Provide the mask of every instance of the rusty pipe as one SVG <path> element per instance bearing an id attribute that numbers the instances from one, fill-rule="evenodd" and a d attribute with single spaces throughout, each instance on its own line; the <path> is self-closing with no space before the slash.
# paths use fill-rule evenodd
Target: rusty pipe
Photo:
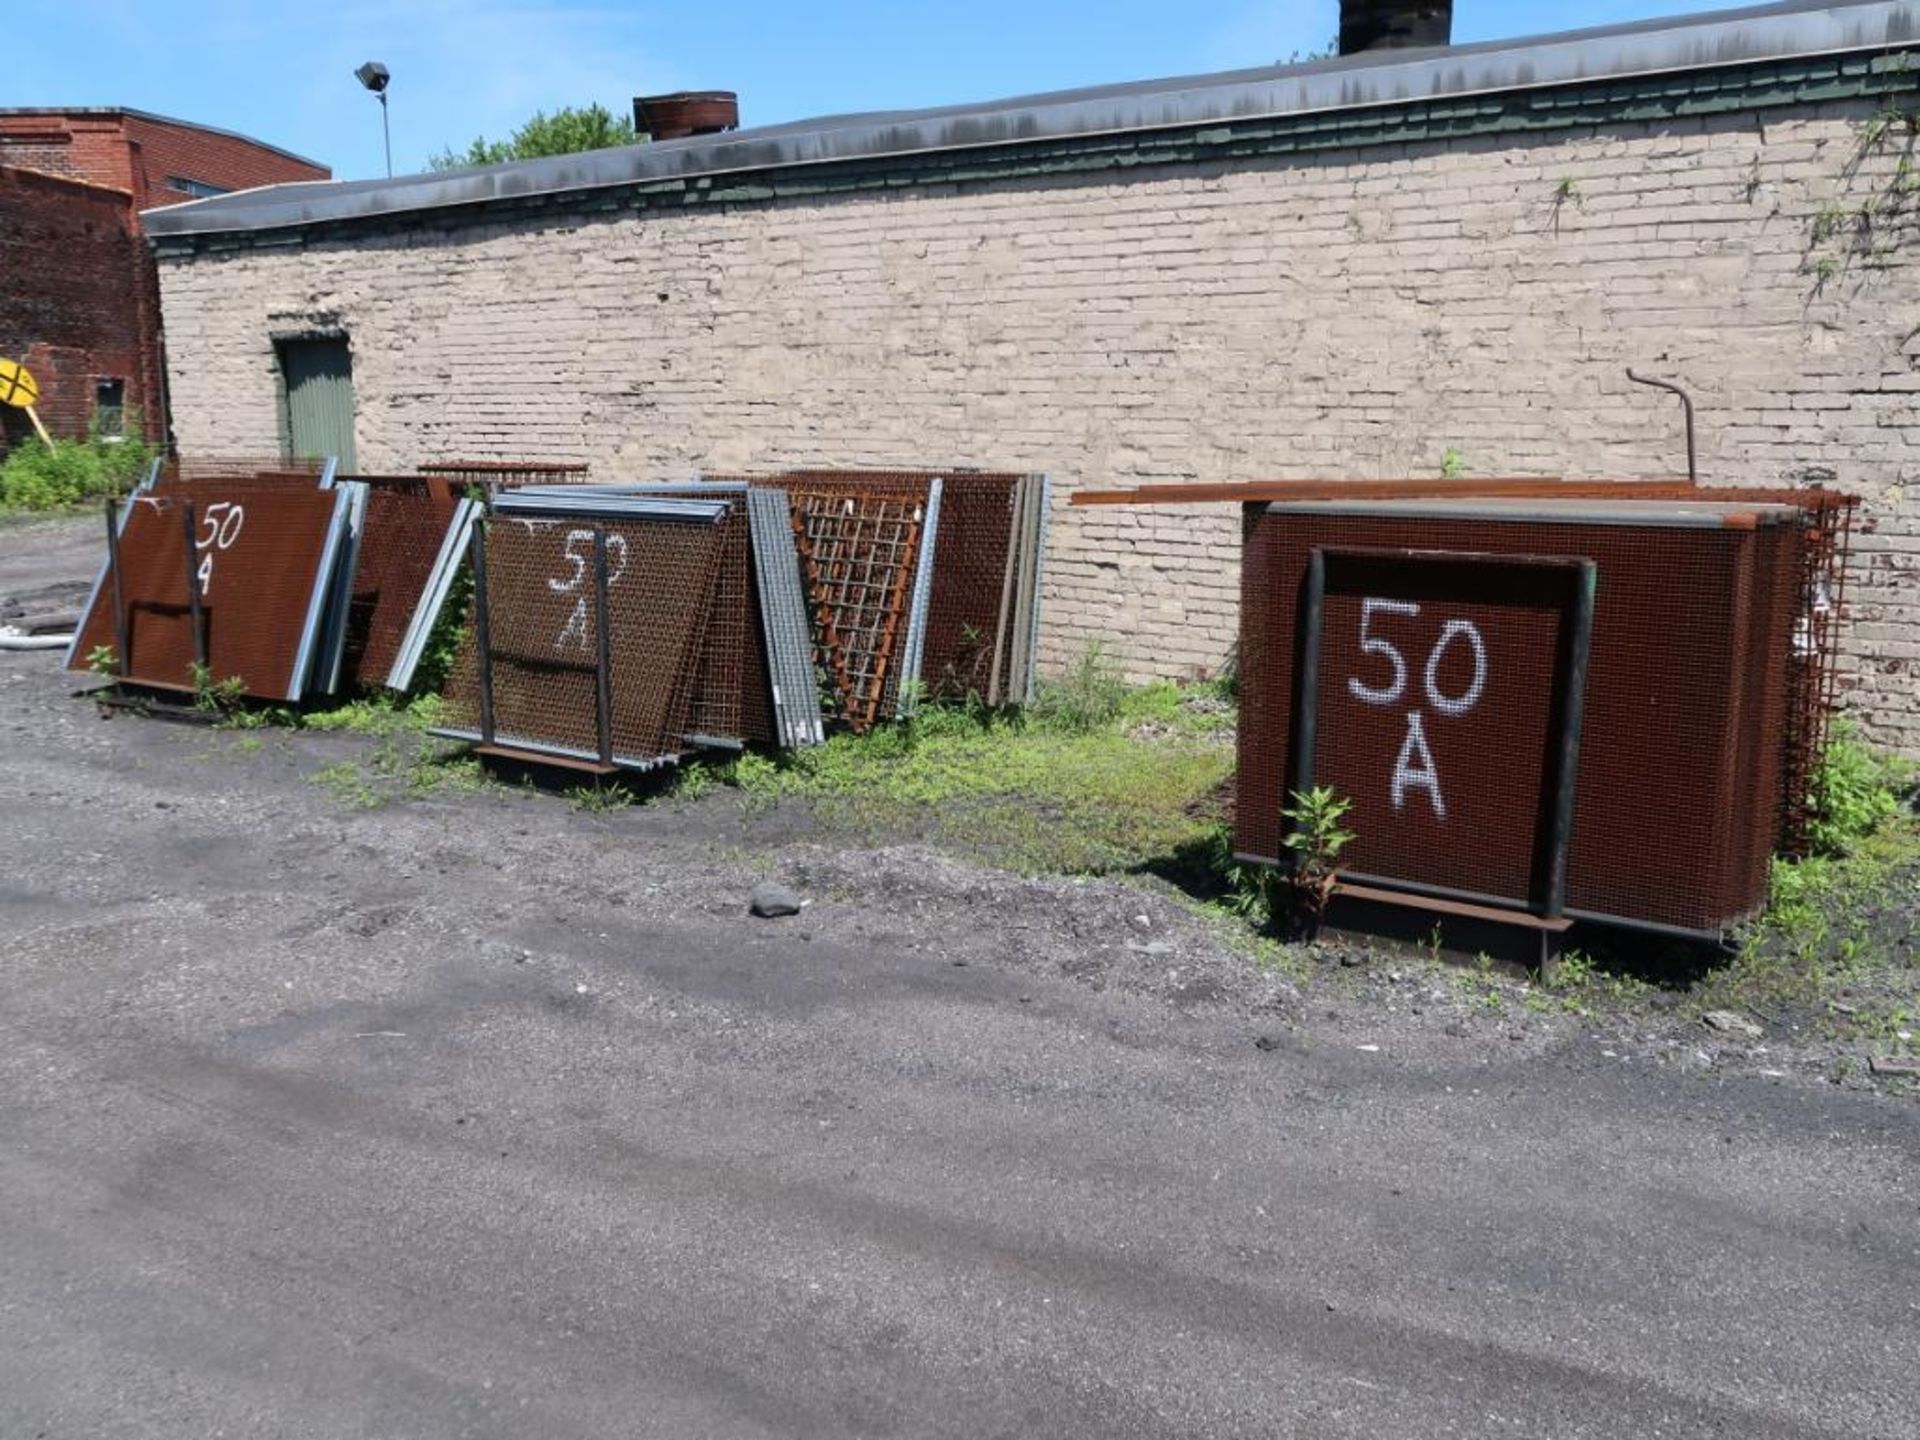
<path id="1" fill-rule="evenodd" d="M 1640 375 L 1630 365 L 1625 372 L 1628 379 L 1635 383 L 1668 391 L 1678 396 L 1684 408 L 1686 433 L 1689 484 L 1698 486 L 1695 432 L 1694 407 L 1690 396 L 1686 390 L 1676 383 Z"/>

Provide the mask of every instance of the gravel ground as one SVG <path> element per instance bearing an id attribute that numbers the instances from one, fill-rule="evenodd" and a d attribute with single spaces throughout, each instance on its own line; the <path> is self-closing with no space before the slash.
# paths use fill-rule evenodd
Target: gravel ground
<path id="1" fill-rule="evenodd" d="M 356 810 L 310 777 L 369 746 L 354 735 L 226 732 L 95 714 L 49 655 L 0 655 L 0 977 L 0 1436 L 1383 1435 L 1899 1436 L 1920 1433 L 1920 1110 L 1902 1098 L 1830 1085 L 1762 1041 L 1699 1046 L 1655 1020 L 1605 1025 L 1485 999 L 1497 980 L 1458 986 L 1426 963 L 1268 970 L 1173 894 L 1109 881 L 1024 880 L 914 846 L 856 849 L 789 811 L 744 816 L 728 799 L 585 814 L 552 797 L 499 786 Z M 0 530 L 0 595 L 43 583 L 60 529 Z M 751 918 L 746 896 L 774 878 L 810 899 L 794 918 Z"/>

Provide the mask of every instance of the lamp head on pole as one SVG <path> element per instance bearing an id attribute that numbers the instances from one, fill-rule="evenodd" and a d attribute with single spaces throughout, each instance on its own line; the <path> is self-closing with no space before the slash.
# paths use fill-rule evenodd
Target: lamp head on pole
<path id="1" fill-rule="evenodd" d="M 355 76 L 366 89 L 378 96 L 383 96 L 390 82 L 390 72 L 384 64 L 376 61 L 368 61 L 355 70 Z"/>

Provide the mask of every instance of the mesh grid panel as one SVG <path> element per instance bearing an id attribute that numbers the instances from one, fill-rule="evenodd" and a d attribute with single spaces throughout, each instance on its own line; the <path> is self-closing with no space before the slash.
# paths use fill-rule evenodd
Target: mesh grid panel
<path id="1" fill-rule="evenodd" d="M 442 478 L 460 489 L 477 488 L 491 495 L 502 489 L 529 484 L 584 484 L 589 482 L 589 465 L 580 462 L 548 461 L 456 460 L 423 464 L 418 467 L 421 474 Z"/>
<path id="2" fill-rule="evenodd" d="M 1417 549 L 1592 557 L 1598 574 L 1568 876 L 1568 909 L 1701 931 L 1721 929 L 1764 904 L 1766 868 L 1781 792 L 1790 631 L 1800 558 L 1798 530 L 1756 530 L 1286 512 L 1249 507 L 1242 586 L 1242 697 L 1235 841 L 1241 853 L 1279 861 L 1294 734 L 1293 697 L 1300 603 L 1311 548 Z M 1422 716 L 1449 815 L 1443 829 L 1421 790 L 1408 791 L 1396 816 L 1387 793 L 1406 734 L 1406 703 L 1388 710 L 1397 720 L 1352 716 L 1333 722 L 1316 747 L 1317 774 L 1340 779 L 1356 801 L 1354 857 L 1391 879 L 1448 872 L 1476 877 L 1489 892 L 1512 896 L 1524 837 L 1537 833 L 1538 796 L 1508 774 L 1538 778 L 1538 716 L 1522 699 L 1543 692 L 1541 622 L 1484 601 L 1463 614 L 1487 625 L 1487 676 L 1480 706 L 1459 718 Z M 1380 656 L 1359 651 L 1359 605 L 1330 592 L 1323 636 L 1322 699 L 1334 716 L 1349 678 L 1381 688 Z M 1450 610 L 1438 602 L 1402 628 L 1374 623 L 1402 649 L 1411 689 L 1424 689 L 1424 668 Z M 1442 694 L 1459 694 L 1468 651 L 1455 641 L 1436 671 Z"/>
<path id="3" fill-rule="evenodd" d="M 238 678 L 249 696 L 281 700 L 298 699 L 306 681 L 300 650 L 340 496 L 314 487 L 207 479 L 181 489 L 133 499 L 119 542 L 119 590 L 127 618 L 127 653 L 119 657 L 122 680 L 172 689 L 194 689 L 195 642 L 188 574 L 188 543 L 184 518 L 190 506 L 195 534 L 191 560 L 201 593 L 201 611 L 210 678 L 216 683 Z M 98 646 L 119 650 L 114 611 L 114 582 L 109 575 L 80 626 L 72 668 L 86 668 L 86 657 Z"/>
<path id="4" fill-rule="evenodd" d="M 930 699 L 958 699 L 988 693 L 996 633 L 1002 623 L 1002 598 L 1014 523 L 1014 496 L 1022 477 L 1011 473 L 802 470 L 790 477 L 796 482 L 827 481 L 837 485 L 900 486 L 923 485 L 931 473 L 942 477 L 942 492 L 931 590 L 920 675 Z"/>
<path id="5" fill-rule="evenodd" d="M 439 486 L 436 494 L 423 484 L 417 491 L 403 486 L 375 483 L 369 494 L 355 569 L 347 639 L 347 671 L 362 687 L 384 684 L 426 585 L 455 510 L 455 501 Z"/>
<path id="6" fill-rule="evenodd" d="M 821 665 L 844 719 L 858 734 L 891 714 L 898 685 L 897 650 L 904 640 L 928 485 L 924 478 L 894 486 L 864 485 L 849 488 L 831 481 L 795 480 L 788 484 Z"/>
<path id="7" fill-rule="evenodd" d="M 275 479 L 302 478 L 310 485 L 316 483 L 326 461 L 319 458 L 292 459 L 273 456 L 269 457 L 172 457 L 163 464 L 156 484 L 160 486 L 209 480 L 230 481 L 267 477 Z"/>
<path id="8" fill-rule="evenodd" d="M 607 536 L 612 749 L 618 762 L 641 765 L 683 753 L 698 669 L 699 647 L 714 605 L 722 530 L 713 523 L 674 519 L 587 520 L 501 517 L 487 527 L 485 561 L 495 732 L 499 744 L 587 756 L 598 751 L 596 676 L 599 638 L 592 539 L 597 525 Z M 447 686 L 450 728 L 478 734 L 482 727 L 478 626 L 471 623 Z"/>
<path id="9" fill-rule="evenodd" d="M 1329 558 L 1317 697 L 1318 727 L 1314 779 L 1353 800 L 1346 824 L 1357 836 L 1341 859 L 1351 870 L 1524 902 L 1537 891 L 1547 811 L 1541 802 L 1552 782 L 1560 694 L 1560 660 L 1573 622 L 1571 572 L 1467 562 L 1457 564 Z"/>

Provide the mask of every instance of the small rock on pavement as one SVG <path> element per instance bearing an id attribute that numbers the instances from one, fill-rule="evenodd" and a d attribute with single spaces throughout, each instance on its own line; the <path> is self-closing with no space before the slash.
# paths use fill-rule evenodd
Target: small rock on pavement
<path id="1" fill-rule="evenodd" d="M 1747 1038 L 1758 1039 L 1764 1035 L 1764 1030 L 1760 1025 L 1735 1012 L 1720 1010 L 1706 1012 L 1702 1017 L 1703 1023 L 1714 1030 Z"/>
<path id="2" fill-rule="evenodd" d="M 764 918 L 778 918 L 798 914 L 805 903 L 801 896 L 786 886 L 773 882 L 764 882 L 754 888 L 750 896 L 750 909 L 752 914 Z"/>

